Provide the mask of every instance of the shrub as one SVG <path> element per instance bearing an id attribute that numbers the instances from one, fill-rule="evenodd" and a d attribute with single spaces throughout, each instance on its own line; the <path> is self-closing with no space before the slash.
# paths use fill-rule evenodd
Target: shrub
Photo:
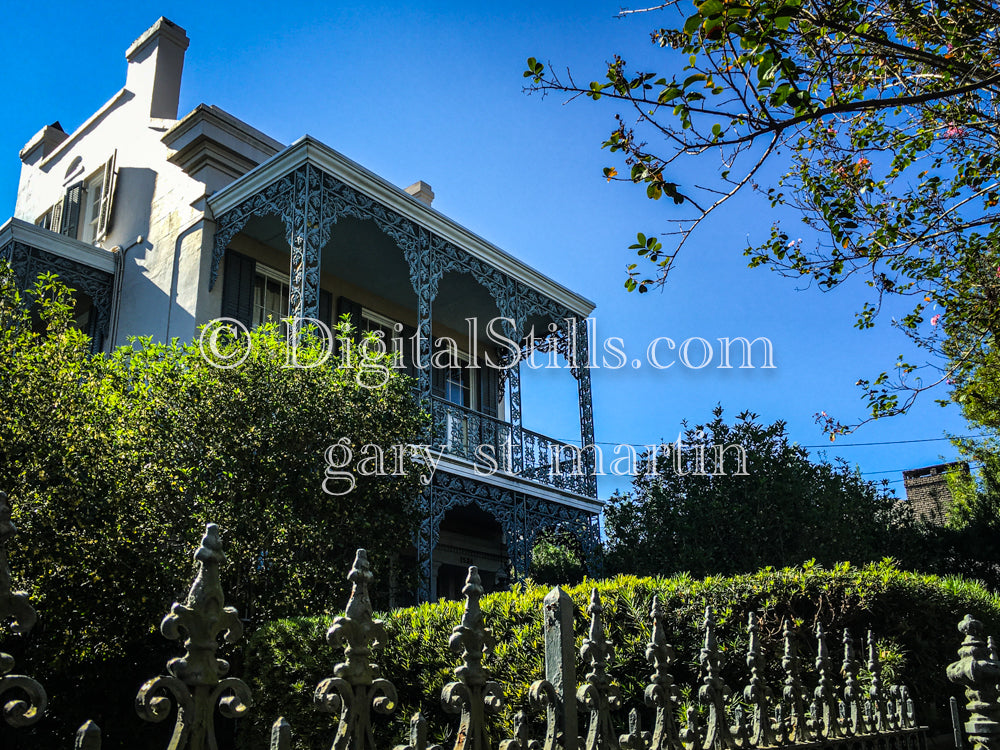
<path id="1" fill-rule="evenodd" d="M 725 656 L 723 676 L 736 695 L 749 679 L 743 657 L 747 644 L 745 625 L 749 611 L 762 611 L 762 643 L 772 687 L 781 684 L 781 619 L 792 617 L 803 634 L 800 642 L 805 681 L 816 684 L 811 670 L 816 648 L 810 634 L 818 621 L 827 629 L 829 649 L 839 669 L 839 637 L 845 627 L 853 633 L 860 657 L 865 629 L 870 628 L 877 635 L 886 685 L 896 681 L 907 684 L 916 702 L 919 720 L 940 729 L 947 721 L 947 700 L 952 690 L 945 677 L 945 666 L 955 659 L 961 638 L 955 626 L 966 611 L 983 620 L 994 633 L 1000 623 L 1000 599 L 974 582 L 903 572 L 887 561 L 856 568 L 845 563 L 826 569 L 810 564 L 800 568 L 764 571 L 732 577 L 695 580 L 685 574 L 671 578 L 619 577 L 605 581 L 587 581 L 568 590 L 580 612 L 584 613 L 592 586 L 601 591 L 608 635 L 615 648 L 610 673 L 630 700 L 618 717 L 625 722 L 629 708 L 638 705 L 650 670 L 643 653 L 649 636 L 649 610 L 652 597 L 657 594 L 665 609 L 668 638 L 679 654 L 673 672 L 680 686 L 696 686 L 703 609 L 707 604 L 716 611 L 719 646 Z M 323 637 L 330 618 L 302 618 L 271 623 L 258 630 L 249 643 L 246 672 L 255 695 L 254 719 L 244 730 L 253 747 L 265 747 L 266 727 L 279 714 L 291 721 L 297 748 L 326 748 L 331 740 L 336 720 L 313 709 L 310 696 L 318 681 L 331 675 L 342 655 L 326 645 Z M 456 661 L 448 647 L 449 632 L 461 618 L 460 602 L 441 602 L 392 612 L 385 616 L 389 639 L 376 660 L 399 691 L 399 708 L 382 726 L 385 746 L 403 739 L 409 718 L 418 708 L 429 720 L 431 738 L 440 742 L 457 722 L 442 713 L 439 698 L 442 686 L 452 679 Z M 520 587 L 485 597 L 481 604 L 498 645 L 486 664 L 505 691 L 508 707 L 498 722 L 500 732 L 510 737 L 512 710 L 526 706 L 526 686 L 543 675 L 541 606 L 545 587 Z M 578 647 L 587 630 L 587 619 L 578 613 L 575 630 Z M 691 700 L 697 691 L 683 693 L 683 700 Z"/>
<path id="2" fill-rule="evenodd" d="M 366 444 L 389 446 L 416 443 L 425 422 L 410 392 L 412 380 L 393 374 L 384 387 L 368 387 L 359 370 L 329 365 L 308 369 L 285 368 L 285 342 L 274 325 L 250 332 L 250 355 L 241 366 L 225 370 L 208 363 L 196 344 L 137 341 L 108 355 L 90 355 L 88 338 L 72 326 L 72 297 L 52 276 L 42 278 L 34 291 L 34 315 L 16 289 L 9 268 L 0 263 L 0 457 L 0 490 L 8 493 L 18 531 L 9 549 L 15 587 L 27 590 L 42 620 L 30 637 L 12 648 L 19 668 L 44 682 L 52 693 L 51 718 L 25 736 L 29 747 L 68 746 L 72 729 L 91 717 L 110 731 L 138 732 L 131 703 L 142 681 L 161 672 L 177 644 L 167 643 L 155 629 L 172 602 L 183 598 L 192 576 L 191 554 L 207 521 L 220 524 L 230 564 L 224 569 L 227 596 L 251 625 L 285 616 L 322 613 L 347 597 L 346 581 L 328 573 L 351 564 L 356 538 L 370 540 L 374 559 L 385 565 L 409 549 L 419 522 L 417 466 L 405 476 L 355 476 L 356 489 L 343 497 L 324 494 L 325 448 L 345 436 L 357 452 Z M 299 361 L 315 361 L 321 350 L 315 338 L 305 337 Z"/>

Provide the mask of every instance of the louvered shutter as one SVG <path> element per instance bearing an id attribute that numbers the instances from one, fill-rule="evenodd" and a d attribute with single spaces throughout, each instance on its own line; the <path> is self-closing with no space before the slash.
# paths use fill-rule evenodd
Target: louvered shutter
<path id="1" fill-rule="evenodd" d="M 362 305 L 342 296 L 338 298 L 337 307 L 337 323 L 344 314 L 349 315 L 351 324 L 354 330 L 352 338 L 355 343 L 359 343 L 362 337 Z"/>
<path id="2" fill-rule="evenodd" d="M 498 417 L 498 400 L 499 382 L 497 369 L 490 367 L 485 361 L 479 360 L 480 368 L 476 371 L 479 386 L 478 390 L 480 411 L 490 417 Z"/>
<path id="3" fill-rule="evenodd" d="M 63 204 L 60 233 L 76 239 L 78 235 L 80 214 L 84 190 L 84 183 L 81 181 L 68 188 L 64 197 Z"/>
<path id="4" fill-rule="evenodd" d="M 402 372 L 416 379 L 419 375 L 416 360 L 421 355 L 418 350 L 415 354 L 413 350 L 417 329 L 404 324 L 402 330 L 399 335 L 402 337 L 403 367 Z"/>
<path id="5" fill-rule="evenodd" d="M 102 184 L 102 190 L 97 229 L 95 240 L 101 240 L 105 238 L 111 226 L 114 193 L 116 184 L 116 159 L 117 151 L 115 151 L 105 165 Z"/>
<path id="6" fill-rule="evenodd" d="M 61 231 L 61 224 L 65 197 L 63 197 L 52 207 L 48 227 L 52 231 L 57 233 Z"/>
<path id="7" fill-rule="evenodd" d="M 332 320 L 332 294 L 328 291 L 324 290 L 320 290 L 319 299 L 319 308 L 318 319 L 328 326 L 331 326 L 336 322 Z"/>
<path id="8" fill-rule="evenodd" d="M 225 264 L 223 282 L 222 309 L 222 317 L 234 318 L 244 324 L 249 329 L 252 324 L 253 302 L 255 271 L 255 260 L 232 250 L 228 248 L 225 253 Z"/>
<path id="9" fill-rule="evenodd" d="M 436 367 L 431 364 L 431 375 L 432 395 L 439 398 L 444 399 L 446 395 L 446 386 L 447 368 L 440 367 Z M 435 353 L 443 348 L 434 344 L 431 351 Z M 431 362 L 435 359 L 432 353 Z"/>

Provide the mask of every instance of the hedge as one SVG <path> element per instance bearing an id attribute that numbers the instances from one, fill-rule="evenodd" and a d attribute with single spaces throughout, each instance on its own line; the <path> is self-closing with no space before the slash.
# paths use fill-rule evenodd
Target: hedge
<path id="1" fill-rule="evenodd" d="M 614 647 L 610 672 L 629 700 L 619 718 L 626 722 L 628 709 L 639 701 L 649 672 L 644 656 L 651 597 L 658 595 L 665 611 L 669 639 L 679 656 L 673 670 L 685 701 L 696 695 L 703 609 L 707 604 L 716 611 L 718 643 L 724 654 L 723 676 L 736 696 L 747 682 L 745 625 L 749 611 L 763 612 L 762 644 L 772 686 L 781 685 L 781 621 L 791 616 L 803 634 L 810 634 L 819 620 L 827 630 L 831 654 L 839 666 L 841 630 L 850 629 L 861 657 L 864 632 L 870 627 L 878 638 L 885 685 L 901 682 L 909 686 L 917 707 L 919 721 L 940 732 L 947 728 L 947 697 L 958 693 L 946 682 L 945 666 L 955 659 L 961 637 L 955 626 L 967 612 L 987 623 L 988 632 L 1000 632 L 1000 598 L 976 582 L 905 572 L 886 561 L 857 568 L 844 563 L 828 570 L 814 565 L 729 577 L 618 578 L 585 582 L 568 590 L 580 613 L 585 612 L 592 587 L 601 593 L 608 636 Z M 281 714 L 292 724 L 296 748 L 328 748 L 337 718 L 317 712 L 312 704 L 312 691 L 343 657 L 324 642 L 330 618 L 302 618 L 271 622 L 257 631 L 249 642 L 245 672 L 256 697 L 253 719 L 240 728 L 252 748 L 264 747 L 269 723 Z M 383 614 L 389 636 L 376 661 L 399 691 L 399 707 L 380 727 L 386 748 L 403 739 L 410 716 L 419 709 L 429 721 L 431 740 L 445 742 L 457 721 L 443 713 L 439 701 L 442 685 L 451 680 L 456 662 L 447 645 L 450 632 L 460 619 L 463 604 L 443 601 Z M 543 674 L 541 607 L 547 588 L 530 584 L 484 597 L 481 606 L 498 643 L 487 665 L 506 693 L 507 706 L 497 730 L 510 733 L 513 710 L 526 705 L 526 687 Z M 816 644 L 804 635 L 800 642 L 805 681 L 815 684 L 812 666 Z M 587 630 L 587 618 L 578 615 L 575 634 L 579 645 Z"/>

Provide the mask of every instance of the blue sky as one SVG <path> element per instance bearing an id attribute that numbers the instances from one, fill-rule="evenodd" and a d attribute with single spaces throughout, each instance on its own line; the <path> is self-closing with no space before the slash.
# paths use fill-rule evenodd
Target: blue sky
<path id="1" fill-rule="evenodd" d="M 20 4 L 5 11 L 8 29 L 33 29 L 22 44 L 5 44 L 0 52 L 6 85 L 0 147 L 0 202 L 12 214 L 19 170 L 18 150 L 41 127 L 58 119 L 70 133 L 124 84 L 126 47 L 161 14 L 185 28 L 190 39 L 179 106 L 183 114 L 201 103 L 216 104 L 287 144 L 307 132 L 401 187 L 420 179 L 433 185 L 437 209 L 597 304 L 598 337 L 621 336 L 632 358 L 656 338 L 766 336 L 774 343 L 775 370 L 703 368 L 598 370 L 594 374 L 594 410 L 597 441 L 642 444 L 675 439 L 683 421 L 705 421 L 719 402 L 730 417 L 749 409 L 766 421 L 785 420 L 792 439 L 858 465 L 869 479 L 888 478 L 902 494 L 900 470 L 933 464 L 956 455 L 947 441 L 884 444 L 967 433 L 957 409 L 936 406 L 932 391 L 906 416 L 873 423 L 831 444 L 812 417 L 822 410 L 848 423 L 865 414 L 854 381 L 890 368 L 906 342 L 884 322 L 872 332 L 851 327 L 862 300 L 860 287 L 821 293 L 762 269 L 749 270 L 741 253 L 748 239 L 764 237 L 774 216 L 766 201 L 741 199 L 688 244 L 664 290 L 641 296 L 624 291 L 625 268 L 636 233 L 666 231 L 677 216 L 671 203 L 646 201 L 643 189 L 604 181 L 601 168 L 621 165 L 598 147 L 612 127 L 613 104 L 524 95 L 521 72 L 529 55 L 573 71 L 579 82 L 601 77 L 602 63 L 620 51 L 631 64 L 662 70 L 671 66 L 670 52 L 649 45 L 649 31 L 661 20 L 647 14 L 617 20 L 614 2 L 532 3 L 420 3 L 418 8 L 387 3 L 287 3 L 271 5 L 166 3 L 71 3 L 58 8 Z M 575 384 L 567 372 L 534 372 L 525 377 L 525 426 L 559 438 L 578 435 Z M 716 166 L 707 160 L 676 176 L 682 182 Z M 627 483 L 610 477 L 601 479 L 601 497 Z"/>

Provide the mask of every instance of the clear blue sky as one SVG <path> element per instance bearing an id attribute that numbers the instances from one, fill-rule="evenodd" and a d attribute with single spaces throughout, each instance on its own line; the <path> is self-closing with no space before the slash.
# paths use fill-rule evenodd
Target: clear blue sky
<path id="1" fill-rule="evenodd" d="M 529 55 L 573 70 L 579 81 L 600 77 L 602 62 L 621 51 L 630 63 L 665 69 L 671 52 L 651 47 L 648 34 L 658 20 L 648 15 L 618 20 L 616 2 L 529 3 L 420 3 L 418 8 L 375 3 L 287 2 L 279 4 L 211 3 L 62 3 L 60 8 L 19 3 L 4 12 L 8 29 L 22 29 L 22 41 L 0 48 L 5 87 L 0 149 L 0 214 L 12 214 L 19 170 L 18 150 L 41 127 L 56 120 L 70 133 L 124 84 L 126 47 L 161 14 L 185 28 L 190 39 L 179 106 L 183 114 L 202 102 L 218 105 L 287 144 L 307 132 L 401 187 L 421 179 L 433 185 L 437 209 L 596 303 L 599 337 L 622 336 L 632 357 L 655 338 L 766 336 L 774 342 L 776 370 L 668 369 L 602 370 L 594 372 L 594 406 L 597 441 L 641 443 L 675 440 L 683 420 L 704 421 L 718 402 L 730 417 L 749 409 L 768 421 L 785 419 L 792 439 L 804 445 L 825 445 L 829 457 L 841 455 L 871 478 L 888 478 L 901 495 L 901 470 L 953 459 L 954 451 L 946 441 L 854 447 L 842 444 L 926 439 L 967 432 L 956 409 L 936 406 L 930 393 L 907 416 L 873 423 L 831 445 L 812 418 L 822 410 L 849 423 L 864 413 L 854 381 L 890 368 L 905 342 L 885 322 L 872 332 L 852 328 L 861 290 L 806 291 L 764 269 L 748 270 L 741 252 L 747 238 L 762 238 L 774 216 L 764 201 L 743 200 L 689 244 L 663 293 L 628 294 L 622 287 L 635 233 L 665 231 L 676 216 L 671 203 L 647 201 L 641 188 L 605 182 L 600 170 L 617 162 L 598 147 L 612 127 L 613 105 L 524 95 L 521 72 Z M 574 382 L 566 372 L 532 373 L 524 385 L 525 425 L 558 438 L 578 435 Z M 626 482 L 601 479 L 601 497 Z"/>

